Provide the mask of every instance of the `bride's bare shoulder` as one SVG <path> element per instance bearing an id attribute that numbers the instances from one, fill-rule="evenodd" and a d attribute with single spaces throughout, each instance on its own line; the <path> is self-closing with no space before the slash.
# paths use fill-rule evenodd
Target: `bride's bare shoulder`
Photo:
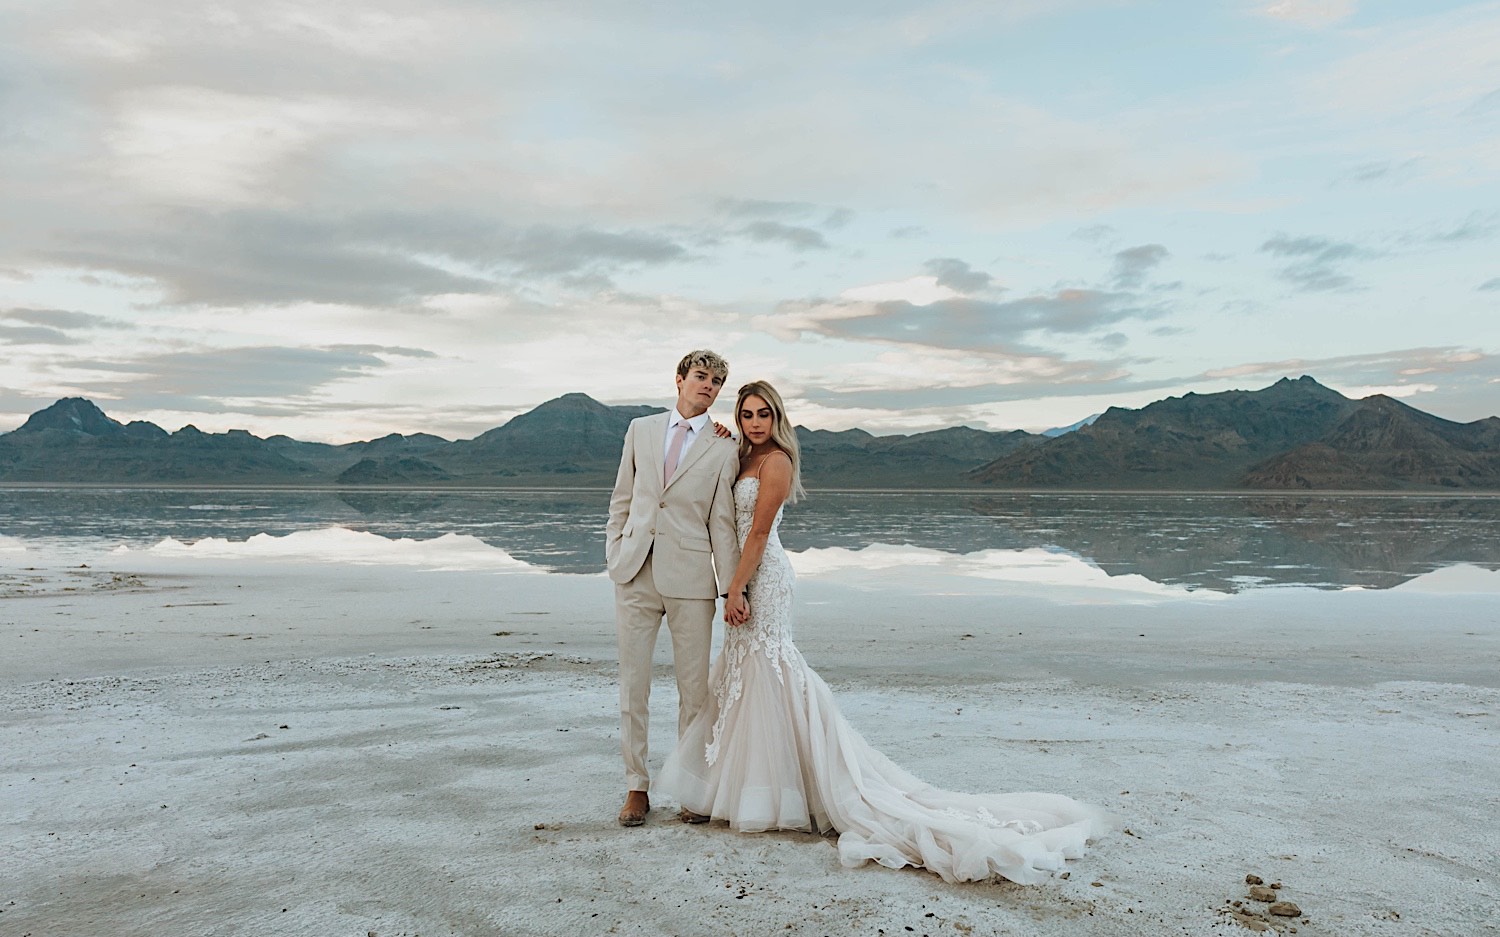
<path id="1" fill-rule="evenodd" d="M 768 480 L 790 480 L 792 473 L 792 462 L 790 457 L 784 450 L 776 449 L 763 457 L 758 467 L 758 476 Z"/>

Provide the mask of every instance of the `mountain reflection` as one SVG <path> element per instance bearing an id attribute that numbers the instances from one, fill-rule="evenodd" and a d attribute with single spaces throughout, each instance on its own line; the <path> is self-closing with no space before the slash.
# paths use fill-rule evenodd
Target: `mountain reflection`
<path id="1" fill-rule="evenodd" d="M 1012 553 L 1040 550 L 1069 555 L 1111 577 L 1137 577 L 1181 591 L 1237 592 L 1268 586 L 1389 589 L 1437 569 L 1461 564 L 1500 570 L 1500 498 L 1412 496 L 1151 494 L 819 493 L 786 511 L 781 538 L 811 568 L 833 555 L 854 557 L 878 544 L 953 556 L 945 566 L 972 576 L 1014 565 Z M 259 534 L 280 538 L 296 532 L 338 527 L 391 540 L 429 541 L 452 534 L 496 548 L 521 565 L 553 573 L 596 574 L 604 569 L 602 540 L 608 497 L 603 491 L 433 491 L 45 489 L 0 489 L 0 535 L 16 541 L 61 540 L 141 547 L 169 540 L 191 545 L 201 540 L 246 541 Z"/>
<path id="2" fill-rule="evenodd" d="M 1291 585 L 1337 588 L 1389 589 L 1438 568 L 1458 564 L 1500 569 L 1500 498 L 1355 497 L 1255 497 L 1180 495 L 1134 497 L 1122 503 L 1119 496 L 1070 496 L 1018 520 L 1016 499 L 976 499 L 971 509 L 1011 529 L 1022 529 L 1090 560 L 1108 573 L 1141 575 L 1159 582 L 1232 593 L 1251 587 Z M 1052 530 L 1037 530 L 1033 524 L 1044 518 Z"/>

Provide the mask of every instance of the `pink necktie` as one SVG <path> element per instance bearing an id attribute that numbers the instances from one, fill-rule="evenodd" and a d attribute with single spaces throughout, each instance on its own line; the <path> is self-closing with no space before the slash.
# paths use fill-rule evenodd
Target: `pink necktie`
<path id="1" fill-rule="evenodd" d="M 675 432 L 668 450 L 664 467 L 664 486 L 670 482 L 679 462 L 683 449 L 689 424 L 685 422 L 679 422 L 675 428 Z"/>

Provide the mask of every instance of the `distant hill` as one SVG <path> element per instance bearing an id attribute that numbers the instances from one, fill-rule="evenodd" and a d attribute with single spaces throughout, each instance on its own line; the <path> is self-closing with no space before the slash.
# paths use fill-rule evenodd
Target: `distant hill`
<path id="1" fill-rule="evenodd" d="M 1121 489 L 1329 488 L 1333 489 L 1500 488 L 1500 438 L 1494 418 L 1470 424 L 1451 423 L 1382 396 L 1354 401 L 1306 376 L 1294 380 L 1285 378 L 1264 389 L 1169 398 L 1138 409 L 1110 408 L 1091 425 L 991 462 L 970 474 L 975 482 L 993 486 Z"/>
<path id="2" fill-rule="evenodd" d="M 220 434 L 205 434 L 190 424 L 172 434 L 146 421 L 123 425 L 107 416 L 95 404 L 83 398 L 65 398 L 32 415 L 21 428 L 0 436 L 0 480 L 18 482 L 285 483 L 315 481 L 319 473 L 311 466 L 292 460 L 268 447 L 265 441 L 239 429 Z"/>
<path id="3" fill-rule="evenodd" d="M 875 436 L 858 429 L 835 432 L 798 427 L 797 431 L 805 483 L 830 487 L 956 487 L 965 484 L 965 474 L 975 467 L 1041 441 L 1041 436 L 1021 431 L 989 432 L 963 426 L 911 435 Z"/>
<path id="4" fill-rule="evenodd" d="M 1067 434 L 1096 421 L 1101 414 L 1096 413 L 1074 423 L 1061 427 L 1051 428 L 1043 431 L 1041 435 L 1051 438 Z"/>
<path id="5" fill-rule="evenodd" d="M 858 428 L 837 432 L 797 427 L 805 482 L 812 488 L 937 488 L 1224 489 L 1241 488 L 1500 489 L 1500 418 L 1455 424 L 1380 395 L 1356 402 L 1304 376 L 1259 390 L 1168 398 L 1138 410 L 1114 408 L 1052 436 L 957 427 L 910 435 L 875 436 Z M 146 421 L 121 424 L 84 398 L 65 398 L 32 415 L 19 429 L 0 435 L 0 482 L 142 484 L 253 484 L 257 485 L 598 487 L 612 484 L 626 427 L 638 416 L 662 412 L 658 406 L 607 406 L 580 392 L 550 400 L 470 440 L 450 441 L 426 432 L 337 445 L 300 441 L 281 434 L 264 439 L 240 429 L 210 435 L 190 425 L 172 433 Z"/>
<path id="6" fill-rule="evenodd" d="M 631 419 L 665 411 L 654 406 L 608 406 L 578 392 L 550 400 L 470 440 L 451 441 L 429 434 L 393 434 L 374 440 L 337 445 L 301 441 L 281 434 L 263 439 L 242 430 L 207 435 L 190 426 L 171 434 L 149 423 L 123 426 L 84 398 L 66 398 L 33 415 L 20 429 L 0 436 L 0 481 L 130 483 L 333 484 L 351 486 L 403 486 L 492 485 L 528 487 L 595 487 L 613 484 L 625 432 Z M 969 470 L 1042 439 L 1026 432 L 989 432 L 961 426 L 913 435 L 874 436 L 861 430 L 813 431 L 798 426 L 807 483 L 824 487 L 963 487 Z"/>
<path id="7" fill-rule="evenodd" d="M 1254 488 L 1307 488 L 1380 489 L 1418 487 L 1427 488 L 1500 488 L 1500 419 L 1493 417 L 1467 424 L 1446 421 L 1381 394 L 1360 400 L 1356 408 L 1327 434 L 1252 467 L 1243 483 Z"/>
<path id="8" fill-rule="evenodd" d="M 645 406 L 607 406 L 582 393 L 571 393 L 546 402 L 473 439 L 454 443 L 428 453 L 423 457 L 457 477 L 511 484 L 542 485 L 613 485 L 625 434 L 630 421 L 640 416 L 662 412 L 664 408 Z"/>
<path id="9" fill-rule="evenodd" d="M 334 481 L 341 485 L 422 485 L 453 480 L 453 476 L 437 465 L 415 456 L 389 456 L 384 458 L 367 458 L 361 460 L 339 474 Z"/>
<path id="10" fill-rule="evenodd" d="M 407 435 L 392 433 L 374 440 L 338 445 L 300 441 L 280 434 L 268 438 L 264 441 L 273 450 L 289 458 L 325 472 L 341 472 L 364 460 L 378 461 L 420 456 L 434 449 L 448 444 L 449 440 L 432 434 L 422 433 Z"/>

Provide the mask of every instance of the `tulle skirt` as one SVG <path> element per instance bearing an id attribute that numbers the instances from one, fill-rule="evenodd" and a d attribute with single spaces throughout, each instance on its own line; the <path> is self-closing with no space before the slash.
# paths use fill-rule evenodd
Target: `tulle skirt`
<path id="1" fill-rule="evenodd" d="M 1116 825 L 1106 812 L 1061 795 L 1035 792 L 976 795 L 943 790 L 924 783 L 872 748 L 839 712 L 829 688 L 789 643 L 774 659 L 761 651 L 741 655 L 738 694 L 713 693 L 685 732 L 653 784 L 653 790 L 695 812 L 725 821 L 736 831 L 794 830 L 837 833 L 840 861 L 851 868 L 872 860 L 892 868 L 921 866 L 951 882 L 985 880 L 997 875 L 1022 884 L 1040 883 L 1084 852 L 1086 843 Z M 713 664 L 709 686 L 722 689 L 732 654 L 726 649 Z M 716 738 L 722 694 L 727 704 Z"/>

